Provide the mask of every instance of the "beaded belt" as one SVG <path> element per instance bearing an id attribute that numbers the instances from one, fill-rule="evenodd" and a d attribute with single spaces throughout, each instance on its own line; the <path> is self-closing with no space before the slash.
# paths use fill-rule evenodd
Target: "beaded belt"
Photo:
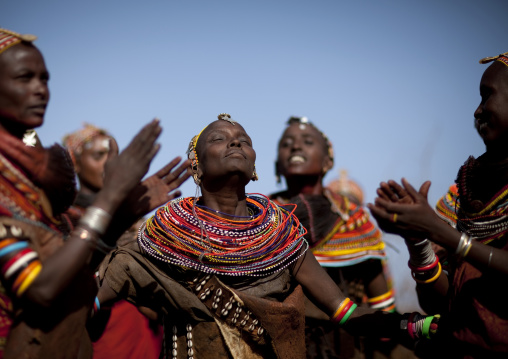
<path id="1" fill-rule="evenodd" d="M 226 286 L 214 275 L 206 275 L 194 279 L 191 284 L 191 289 L 217 319 L 250 334 L 254 340 L 258 342 L 266 339 L 266 331 L 261 325 L 258 319 L 244 305 L 240 298 L 230 289 Z"/>

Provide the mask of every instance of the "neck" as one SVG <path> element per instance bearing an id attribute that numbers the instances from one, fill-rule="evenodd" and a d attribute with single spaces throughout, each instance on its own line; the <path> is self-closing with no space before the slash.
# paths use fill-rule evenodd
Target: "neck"
<path id="1" fill-rule="evenodd" d="M 483 156 L 486 159 L 492 161 L 501 161 L 508 160 L 508 145 L 503 145 L 505 146 L 491 146 L 487 147 L 487 150 Z"/>
<path id="2" fill-rule="evenodd" d="M 309 195 L 321 195 L 323 192 L 322 175 L 318 176 L 297 176 L 286 178 L 286 182 L 288 187 L 287 191 L 290 198 L 300 194 Z"/>
<path id="3" fill-rule="evenodd" d="M 203 205 L 211 209 L 234 216 L 248 216 L 246 197 L 245 192 L 245 185 L 234 186 L 226 184 L 221 186 L 203 185 L 201 187 L 202 197 L 199 204 Z"/>
<path id="4" fill-rule="evenodd" d="M 2 131 L 8 133 L 13 136 L 19 139 L 22 139 L 27 129 L 25 128 L 19 128 L 18 126 L 12 125 L 7 121 L 1 120 L 0 123 L 0 131 Z"/>

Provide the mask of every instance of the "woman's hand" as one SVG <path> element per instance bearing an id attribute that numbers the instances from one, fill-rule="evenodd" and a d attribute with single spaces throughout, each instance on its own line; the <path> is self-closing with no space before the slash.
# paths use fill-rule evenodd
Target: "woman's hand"
<path id="1" fill-rule="evenodd" d="M 117 156 L 111 153 L 105 167 L 105 171 L 104 186 L 97 196 L 94 205 L 105 210 L 111 214 L 116 210 L 118 206 L 135 187 L 146 173 L 152 160 L 161 146 L 155 142 L 162 130 L 157 118 L 148 124 L 137 134 L 124 151 Z"/>
<path id="2" fill-rule="evenodd" d="M 431 182 L 426 180 L 417 192 L 405 179 L 402 179 L 402 186 L 393 181 L 388 181 L 388 183 L 382 183 L 379 189 L 377 190 L 378 196 L 375 201 L 375 205 L 368 204 L 368 207 L 382 229 L 387 232 L 398 234 L 407 239 L 423 238 L 427 237 L 434 221 L 439 219 L 435 212 L 429 204 L 427 198 Z"/>
<path id="3" fill-rule="evenodd" d="M 387 201 L 390 201 L 394 203 L 409 204 L 414 203 L 412 198 L 407 191 L 403 187 L 393 180 L 389 180 L 388 182 L 381 182 L 380 187 L 376 192 L 379 197 Z"/>
<path id="4" fill-rule="evenodd" d="M 181 195 L 180 191 L 175 191 L 178 187 L 190 177 L 190 173 L 188 169 L 190 165 L 190 160 L 184 160 L 175 170 L 175 167 L 181 162 L 181 157 L 176 157 L 170 162 L 155 174 L 149 177 L 137 185 L 132 191 L 124 202 L 121 207 L 126 213 L 125 214 L 130 218 L 136 219 L 145 215 L 154 209 Z"/>

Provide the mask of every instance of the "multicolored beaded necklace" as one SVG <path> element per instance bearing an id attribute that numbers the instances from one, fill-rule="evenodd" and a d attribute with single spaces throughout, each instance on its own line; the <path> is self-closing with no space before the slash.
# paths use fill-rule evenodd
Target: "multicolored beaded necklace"
<path id="1" fill-rule="evenodd" d="M 456 185 L 452 185 L 446 195 L 441 198 L 437 204 L 436 209 L 439 216 L 461 232 L 465 232 L 474 237 L 476 241 L 487 244 L 498 238 L 502 237 L 508 233 L 508 185 L 499 191 L 487 204 L 480 212 L 473 214 L 461 210 L 459 193 Z"/>
<path id="2" fill-rule="evenodd" d="M 247 207 L 251 216 L 245 217 L 228 215 L 194 203 L 196 199 L 191 197 L 176 199 L 159 208 L 154 215 L 139 230 L 138 241 L 142 249 L 149 255 L 161 261 L 208 273 L 235 276 L 266 276 L 284 269 L 304 254 L 309 246 L 303 237 L 306 231 L 293 214 L 294 210 L 289 211 L 277 205 L 266 197 L 258 194 L 249 194 L 247 198 Z M 223 218 L 224 214 L 231 218 Z"/>

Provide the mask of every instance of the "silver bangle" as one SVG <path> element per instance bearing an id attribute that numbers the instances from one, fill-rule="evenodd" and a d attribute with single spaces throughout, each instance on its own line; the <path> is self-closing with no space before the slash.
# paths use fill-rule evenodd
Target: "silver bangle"
<path id="1" fill-rule="evenodd" d="M 467 240 L 469 236 L 465 233 L 461 233 L 461 236 L 455 252 L 456 253 L 454 254 L 459 256 L 462 252 L 464 248 L 466 240 Z"/>
<path id="2" fill-rule="evenodd" d="M 465 242 L 464 248 L 461 254 L 461 257 L 464 258 L 466 257 L 470 250 L 472 246 L 472 242 L 473 238 L 474 237 L 468 236 L 466 243 Z"/>
<path id="3" fill-rule="evenodd" d="M 461 235 L 458 245 L 455 252 L 455 255 L 460 259 L 465 258 L 471 248 L 472 244 L 472 237 L 468 235 L 469 234 L 463 232 Z"/>
<path id="4" fill-rule="evenodd" d="M 79 222 L 80 225 L 84 225 L 94 231 L 99 235 L 103 235 L 105 233 L 108 226 L 111 220 L 111 215 L 103 209 L 97 207 L 91 206 L 87 208 L 85 213 L 82 217 Z"/>

